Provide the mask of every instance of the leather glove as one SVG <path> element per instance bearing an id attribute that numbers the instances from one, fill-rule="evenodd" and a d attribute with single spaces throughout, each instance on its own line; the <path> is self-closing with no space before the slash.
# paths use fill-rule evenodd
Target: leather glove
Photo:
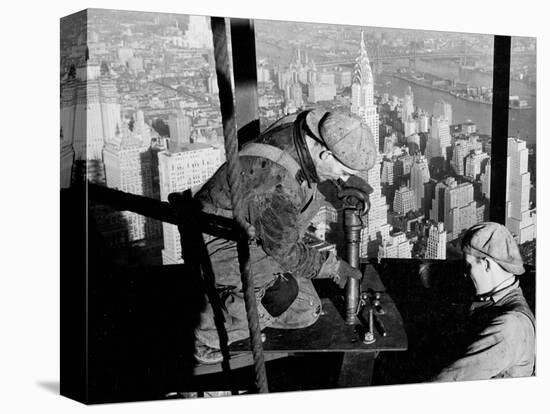
<path id="1" fill-rule="evenodd" d="M 346 188 L 355 188 L 366 194 L 367 196 L 371 194 L 373 192 L 373 188 L 363 179 L 355 175 L 353 175 L 347 180 L 343 183 L 343 187 Z"/>
<path id="2" fill-rule="evenodd" d="M 361 271 L 353 267 L 343 260 L 339 260 L 339 265 L 335 273 L 331 274 L 331 279 L 336 283 L 337 283 L 340 288 L 344 288 L 349 278 L 360 280 L 362 276 Z"/>

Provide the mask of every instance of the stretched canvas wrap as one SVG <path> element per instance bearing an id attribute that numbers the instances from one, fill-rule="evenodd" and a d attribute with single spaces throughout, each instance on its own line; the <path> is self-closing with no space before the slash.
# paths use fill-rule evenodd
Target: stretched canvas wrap
<path id="1" fill-rule="evenodd" d="M 441 379 L 476 379 L 534 375 L 536 208 L 536 38 L 389 28 L 324 24 L 113 10 L 89 9 L 61 18 L 60 106 L 61 266 L 61 394 L 87 404 L 416 383 Z M 517 247 L 526 272 L 484 292 L 466 276 L 471 270 L 463 260 L 462 241 L 468 228 L 489 221 L 503 224 Z M 312 113 L 348 113 L 368 132 L 374 148 L 374 168 L 354 172 L 348 182 L 323 181 L 310 141 L 324 146 L 325 155 L 345 164 L 323 134 L 322 118 L 311 127 Z M 505 314 L 486 316 L 484 330 L 509 317 L 517 321 L 499 343 L 478 344 L 487 331 L 472 329 L 472 304 L 479 300 Z M 305 202 L 296 208 L 296 221 L 286 221 L 289 209 L 273 201 L 281 194 L 289 194 L 294 185 Z M 274 228 L 290 240 L 272 247 L 265 222 L 253 217 L 269 204 Z M 513 288 L 521 309 L 499 306 Z M 503 354 L 522 354 L 514 360 L 494 359 L 493 347 Z M 279 184 L 262 193 L 256 190 L 276 175 Z M 246 178 L 267 165 L 279 172 Z M 319 277 L 331 265 L 330 277 Z M 471 354 L 479 355 L 472 369 Z"/>

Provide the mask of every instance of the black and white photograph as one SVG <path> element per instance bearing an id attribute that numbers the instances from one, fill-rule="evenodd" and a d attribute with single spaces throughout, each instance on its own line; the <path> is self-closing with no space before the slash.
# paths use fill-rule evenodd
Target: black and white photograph
<path id="1" fill-rule="evenodd" d="M 536 134 L 536 38 L 502 36 L 95 9 L 89 9 L 61 19 L 61 129 L 62 246 L 61 287 L 79 288 L 72 269 L 79 266 L 78 224 L 79 204 L 85 209 L 88 275 L 87 338 L 88 353 L 86 402 L 130 401 L 138 399 L 181 398 L 439 381 L 535 376 Z M 78 320 L 76 294 L 62 299 L 62 338 L 78 350 L 76 331 L 63 329 Z M 62 354 L 61 393 L 78 399 L 78 370 L 68 355 L 66 366 Z"/>
<path id="2" fill-rule="evenodd" d="M 537 214 L 543 204 L 543 130 L 544 37 L 538 25 L 519 24 L 491 26 L 497 8 L 484 7 L 468 4 L 474 25 L 464 10 L 428 10 L 421 3 L 407 21 L 409 5 L 351 4 L 344 3 L 347 13 L 308 14 L 320 3 L 309 2 L 293 11 L 291 5 L 269 5 L 282 14 L 223 6 L 149 5 L 121 3 L 58 7 L 48 23 L 58 38 L 48 48 L 58 54 L 44 64 L 54 86 L 49 96 L 48 127 L 38 134 L 48 149 L 47 188 L 39 188 L 21 212 L 52 228 L 56 238 L 34 225 L 44 243 L 26 248 L 29 267 L 32 249 L 49 258 L 33 291 L 47 284 L 56 294 L 26 305 L 37 323 L 55 371 L 34 380 L 35 392 L 64 401 L 65 410 L 92 404 L 104 408 L 248 410 L 282 403 L 282 409 L 305 409 L 312 399 L 323 409 L 460 412 L 469 395 L 485 411 L 496 398 L 498 406 L 533 411 L 542 407 L 535 399 L 545 374 L 543 338 L 544 292 L 536 263 L 544 265 L 544 214 Z M 40 209 L 43 204 L 57 220 L 52 222 Z M 41 346 L 37 335 L 26 352 Z M 530 390 L 520 397 L 513 388 Z M 38 201 L 47 193 L 53 203 Z M 45 347 L 34 359 L 47 357 Z"/>

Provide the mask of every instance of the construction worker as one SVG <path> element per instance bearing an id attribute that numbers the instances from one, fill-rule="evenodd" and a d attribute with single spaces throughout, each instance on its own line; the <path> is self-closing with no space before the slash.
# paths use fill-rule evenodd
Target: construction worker
<path id="1" fill-rule="evenodd" d="M 441 371 L 433 380 L 437 381 L 452 381 L 509 377 L 522 377 L 534 375 L 535 366 L 535 318 L 524 297 L 516 276 L 526 272 L 516 242 L 506 227 L 495 222 L 486 222 L 472 226 L 465 234 L 462 240 L 462 248 L 466 275 L 470 277 L 475 288 L 477 296 L 470 309 L 471 314 L 467 339 L 465 349 L 460 358 Z"/>
<path id="2" fill-rule="evenodd" d="M 344 182 L 359 172 L 370 169 L 375 164 L 376 150 L 372 133 L 360 118 L 346 111 L 328 111 L 317 109 L 281 118 L 253 142 L 246 145 L 240 152 L 242 198 L 246 219 L 254 228 L 257 242 L 250 245 L 251 274 L 255 288 L 261 329 L 269 326 L 283 329 L 302 328 L 312 325 L 321 314 L 321 302 L 311 282 L 315 278 L 332 278 L 342 289 L 349 278 L 360 279 L 360 272 L 332 253 L 318 251 L 306 244 L 302 239 L 311 220 L 319 211 L 324 198 L 317 188 L 318 183 L 328 180 Z M 215 238 L 206 241 L 221 299 L 229 343 L 248 337 L 249 333 L 240 276 L 236 243 L 225 239 Z M 203 212 L 232 217 L 231 203 L 225 163 L 198 192 L 194 199 L 201 201 Z M 214 363 L 222 360 L 218 334 L 215 327 L 212 307 L 208 304 L 196 333 L 196 358 L 202 363 Z M 357 182 L 365 182 L 354 177 Z"/>

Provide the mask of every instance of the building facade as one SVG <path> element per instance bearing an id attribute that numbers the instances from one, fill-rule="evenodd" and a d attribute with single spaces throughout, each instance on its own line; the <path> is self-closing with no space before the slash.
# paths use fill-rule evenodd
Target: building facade
<path id="1" fill-rule="evenodd" d="M 153 197 L 152 173 L 151 166 L 152 162 L 151 157 L 150 144 L 132 136 L 126 136 L 118 144 L 113 142 L 106 145 L 103 153 L 107 186 L 128 193 L 149 197 Z M 157 237 L 160 233 L 158 222 L 133 212 L 125 211 L 116 214 L 121 215 L 128 233 L 127 239 L 130 243 L 152 237 Z"/>
<path id="2" fill-rule="evenodd" d="M 183 111 L 179 109 L 176 113 L 169 116 L 168 123 L 171 144 L 176 145 L 181 145 L 190 143 L 190 138 L 192 130 L 192 118 Z"/>
<path id="3" fill-rule="evenodd" d="M 403 215 L 409 212 L 417 209 L 415 191 L 405 186 L 402 186 L 395 192 L 393 206 L 393 211 L 398 214 Z"/>
<path id="4" fill-rule="evenodd" d="M 406 237 L 405 232 L 398 232 L 388 236 L 379 247 L 378 257 L 379 259 L 386 258 L 412 258 L 412 245 Z"/>
<path id="5" fill-rule="evenodd" d="M 169 193 L 180 192 L 190 189 L 197 189 L 209 179 L 219 167 L 222 162 L 221 150 L 205 144 L 189 144 L 158 153 L 158 160 L 161 201 L 167 201 Z M 179 232 L 176 225 L 163 222 L 163 235 L 164 247 L 162 251 L 162 264 L 175 264 L 183 262 Z"/>
<path id="6" fill-rule="evenodd" d="M 427 159 L 422 156 L 416 156 L 414 162 L 411 167 L 410 172 L 410 188 L 414 191 L 415 197 L 415 205 L 417 209 L 423 209 L 425 204 L 425 183 L 429 182 L 430 178 L 430 174 Z"/>
<path id="7" fill-rule="evenodd" d="M 447 160 L 447 148 L 451 146 L 451 139 L 449 123 L 445 118 L 436 117 L 432 117 L 430 136 L 426 150 L 426 157 L 430 160 L 436 157 L 441 157 Z"/>
<path id="8" fill-rule="evenodd" d="M 438 183 L 435 187 L 435 195 L 430 212 L 430 219 L 436 222 L 443 222 L 447 233 L 447 241 L 451 241 L 457 239 L 462 232 L 478 222 L 477 205 L 473 198 L 474 192 L 473 185 L 469 183 L 458 184 L 454 178 L 450 177 L 443 181 Z"/>
<path id="9" fill-rule="evenodd" d="M 427 242 L 425 258 L 428 259 L 446 259 L 446 253 L 447 235 L 445 230 L 444 223 L 440 222 L 439 223 L 431 225 L 428 231 L 428 238 Z"/>
<path id="10" fill-rule="evenodd" d="M 530 174 L 528 171 L 528 151 L 525 141 L 517 138 L 508 138 L 507 174 L 506 199 L 506 227 L 517 237 L 517 241 L 521 244 L 536 239 L 536 211 L 530 207 L 530 189 L 531 185 Z"/>
<path id="11" fill-rule="evenodd" d="M 489 157 L 486 153 L 484 153 L 480 150 L 476 150 L 466 157 L 465 164 L 465 170 L 464 175 L 469 178 L 475 180 L 479 179 L 481 175 L 484 171 L 488 161 Z"/>
<path id="12" fill-rule="evenodd" d="M 439 117 L 447 120 L 448 125 L 452 125 L 453 124 L 452 113 L 452 105 L 440 99 L 435 101 L 433 109 L 433 116 L 435 117 Z"/>

